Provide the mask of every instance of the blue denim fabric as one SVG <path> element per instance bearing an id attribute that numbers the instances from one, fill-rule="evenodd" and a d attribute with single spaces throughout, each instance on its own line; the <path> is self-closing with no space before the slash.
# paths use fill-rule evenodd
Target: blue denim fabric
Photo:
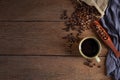
<path id="1" fill-rule="evenodd" d="M 105 11 L 105 14 L 100 20 L 102 26 L 107 29 L 107 31 L 111 37 L 114 44 L 116 48 L 120 51 L 120 0 L 109 0 L 108 6 L 107 7 Z M 110 49 L 108 52 L 106 62 L 107 75 L 110 76 L 114 77 L 115 80 L 120 80 L 120 58 L 116 58 L 114 55 L 113 51 Z"/>

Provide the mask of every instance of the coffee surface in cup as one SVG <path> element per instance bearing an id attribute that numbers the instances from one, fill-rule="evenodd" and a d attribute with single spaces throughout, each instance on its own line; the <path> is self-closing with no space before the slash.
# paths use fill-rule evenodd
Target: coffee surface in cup
<path id="1" fill-rule="evenodd" d="M 99 44 L 98 43 L 95 39 L 89 38 L 87 39 L 82 42 L 81 49 L 83 54 L 88 57 L 93 57 L 97 55 L 99 51 Z"/>

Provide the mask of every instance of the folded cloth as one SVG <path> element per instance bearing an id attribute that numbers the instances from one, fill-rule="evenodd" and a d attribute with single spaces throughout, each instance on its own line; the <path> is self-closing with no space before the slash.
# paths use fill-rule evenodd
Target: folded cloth
<path id="1" fill-rule="evenodd" d="M 120 35 L 120 0 L 109 0 L 109 2 L 107 8 L 106 8 L 104 16 L 100 19 L 101 24 L 105 29 L 106 27 L 107 31 L 111 37 L 112 40 L 116 48 L 120 51 L 120 39 L 119 41 Z M 116 58 L 114 55 L 113 51 L 111 50 L 109 50 L 107 55 L 106 64 L 107 74 L 108 76 L 112 76 L 115 80 L 120 80 L 120 58 Z"/>

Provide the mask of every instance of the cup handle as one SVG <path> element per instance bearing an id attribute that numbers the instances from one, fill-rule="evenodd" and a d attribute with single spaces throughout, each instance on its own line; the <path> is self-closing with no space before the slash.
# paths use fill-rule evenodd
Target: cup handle
<path id="1" fill-rule="evenodd" d="M 98 63 L 101 61 L 99 57 L 97 55 L 95 58 Z"/>

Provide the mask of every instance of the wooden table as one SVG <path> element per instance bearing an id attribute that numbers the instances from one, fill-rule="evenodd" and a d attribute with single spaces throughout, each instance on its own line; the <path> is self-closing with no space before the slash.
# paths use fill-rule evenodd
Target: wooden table
<path id="1" fill-rule="evenodd" d="M 67 51 L 66 50 L 64 46 L 66 41 L 61 38 L 67 33 L 61 29 L 65 27 L 64 25 L 64 21 L 60 20 L 60 16 L 63 11 L 63 10 L 67 10 L 69 15 L 70 15 L 73 10 L 73 6 L 69 0 L 0 0 L 0 56 L 0 80 L 111 80 L 111 78 L 106 76 L 105 62 L 107 51 L 107 49 L 105 45 L 104 45 L 101 40 L 102 46 L 102 51 L 100 55 L 101 61 L 102 62 L 98 63 L 94 60 L 93 61 L 96 65 L 91 68 L 83 64 L 87 60 L 85 59 L 78 54 L 80 53 L 76 51 L 72 54 Z M 91 31 L 85 31 L 82 36 L 86 36 L 92 35 L 98 37 Z M 102 66 L 99 69 L 98 66 Z"/>

